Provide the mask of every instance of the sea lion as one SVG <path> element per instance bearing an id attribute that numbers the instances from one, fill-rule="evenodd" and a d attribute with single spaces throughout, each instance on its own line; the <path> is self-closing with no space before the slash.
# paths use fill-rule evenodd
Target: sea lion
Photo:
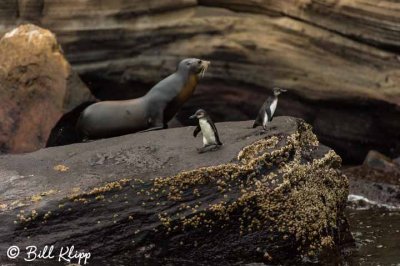
<path id="1" fill-rule="evenodd" d="M 116 136 L 143 131 L 157 130 L 167 128 L 167 124 L 179 110 L 184 103 L 188 100 L 193 93 L 197 85 L 200 78 L 204 76 L 210 62 L 194 58 L 189 58 L 181 61 L 178 66 L 176 72 L 157 83 L 147 94 L 142 97 L 130 100 L 114 101 L 105 101 L 94 104 L 86 108 L 82 113 L 77 123 L 77 129 L 81 136 L 88 139 L 96 139 Z"/>

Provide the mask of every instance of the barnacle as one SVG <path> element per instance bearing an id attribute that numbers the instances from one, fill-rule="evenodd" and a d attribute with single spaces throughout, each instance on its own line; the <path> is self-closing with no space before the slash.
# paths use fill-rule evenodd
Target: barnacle
<path id="1" fill-rule="evenodd" d="M 186 206 L 192 210 L 191 215 L 183 216 L 175 220 L 172 214 L 165 213 L 158 217 L 168 232 L 203 227 L 211 231 L 214 226 L 226 227 L 235 218 L 232 214 L 242 213 L 240 217 L 236 219 L 240 225 L 238 234 L 242 235 L 256 231 L 265 230 L 272 232 L 279 231 L 283 240 L 294 239 L 299 245 L 299 251 L 305 255 L 312 256 L 318 253 L 324 247 L 333 245 L 334 241 L 332 230 L 337 228 L 337 214 L 342 206 L 338 203 L 346 201 L 348 183 L 347 178 L 337 170 L 341 163 L 340 157 L 331 150 L 319 158 L 311 160 L 304 160 L 304 154 L 309 153 L 318 148 L 319 144 L 309 125 L 299 121 L 298 130 L 294 133 L 285 137 L 274 136 L 261 139 L 243 148 L 237 156 L 237 163 L 231 163 L 215 166 L 205 167 L 179 173 L 173 176 L 156 178 L 153 185 L 156 190 L 166 191 L 168 201 L 185 202 L 184 194 L 200 198 L 202 194 L 201 186 L 215 187 L 215 192 L 221 195 L 218 202 L 205 206 L 198 203 L 194 208 Z M 229 195 L 233 190 L 237 193 L 234 197 Z"/>

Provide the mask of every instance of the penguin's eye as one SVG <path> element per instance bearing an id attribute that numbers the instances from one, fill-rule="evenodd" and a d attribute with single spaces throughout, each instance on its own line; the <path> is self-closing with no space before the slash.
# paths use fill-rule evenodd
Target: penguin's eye
<path id="1" fill-rule="evenodd" d="M 199 59 L 197 63 L 200 65 L 202 61 L 200 60 Z"/>
<path id="2" fill-rule="evenodd" d="M 189 66 L 192 64 L 189 62 L 187 62 L 186 65 Z"/>

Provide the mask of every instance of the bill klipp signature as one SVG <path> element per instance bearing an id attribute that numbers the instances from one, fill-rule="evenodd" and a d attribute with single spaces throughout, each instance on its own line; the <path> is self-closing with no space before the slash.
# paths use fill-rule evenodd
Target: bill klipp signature
<path id="1" fill-rule="evenodd" d="M 91 252 L 83 252 L 75 250 L 74 246 L 61 247 L 57 249 L 52 245 L 49 246 L 47 245 L 40 249 L 34 245 L 25 247 L 25 252 L 21 252 L 20 248 L 17 246 L 12 246 L 8 248 L 7 253 L 7 257 L 10 259 L 24 258 L 23 259 L 28 262 L 32 262 L 38 260 L 57 260 L 60 262 L 76 263 L 80 265 L 86 265 L 91 256 Z"/>

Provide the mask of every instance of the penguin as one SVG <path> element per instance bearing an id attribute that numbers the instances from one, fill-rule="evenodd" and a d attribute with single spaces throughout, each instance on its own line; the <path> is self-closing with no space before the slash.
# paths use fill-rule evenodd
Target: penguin
<path id="1" fill-rule="evenodd" d="M 208 151 L 219 149 L 222 144 L 219 138 L 218 132 L 216 127 L 215 125 L 205 110 L 201 109 L 198 109 L 195 114 L 189 117 L 191 119 L 197 118 L 199 122 L 198 126 L 194 129 L 193 136 L 196 137 L 200 131 L 202 132 L 203 136 L 203 148 L 197 150 L 200 154 L 201 153 Z"/>
<path id="2" fill-rule="evenodd" d="M 253 127 L 254 129 L 258 126 L 262 126 L 264 130 L 267 130 L 267 124 L 272 121 L 275 112 L 277 107 L 278 101 L 278 95 L 282 93 L 288 91 L 285 89 L 277 88 L 273 88 L 274 97 L 270 97 L 265 101 L 260 109 L 258 114 L 254 122 Z"/>

